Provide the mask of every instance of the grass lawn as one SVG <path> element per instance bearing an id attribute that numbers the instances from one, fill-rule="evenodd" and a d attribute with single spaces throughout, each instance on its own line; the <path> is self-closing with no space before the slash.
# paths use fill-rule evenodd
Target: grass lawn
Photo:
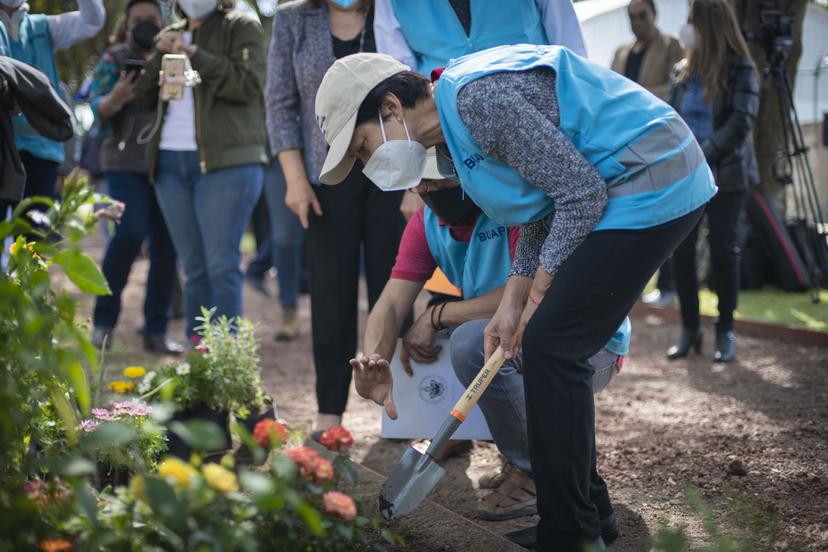
<path id="1" fill-rule="evenodd" d="M 768 287 L 758 290 L 740 291 L 738 307 L 735 315 L 737 319 L 776 323 L 800 327 L 815 331 L 828 332 L 828 291 L 820 290 L 820 304 L 813 304 L 809 293 L 791 293 Z M 703 289 L 700 294 L 701 310 L 703 314 L 713 316 L 717 314 L 717 297 L 711 290 Z"/>
<path id="2" fill-rule="evenodd" d="M 809 292 L 792 293 L 769 286 L 759 290 L 740 291 L 738 305 L 735 315 L 737 319 L 781 324 L 808 329 L 814 331 L 828 332 L 828 291 L 820 290 L 820 304 L 812 304 Z M 703 315 L 717 316 L 717 297 L 713 291 L 703 288 L 700 293 L 700 307 Z M 655 289 L 657 278 L 656 273 L 645 288 L 645 293 Z"/>

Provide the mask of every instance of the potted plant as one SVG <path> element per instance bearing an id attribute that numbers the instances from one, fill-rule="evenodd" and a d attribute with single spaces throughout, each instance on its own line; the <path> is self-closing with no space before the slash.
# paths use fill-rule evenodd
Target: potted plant
<path id="1" fill-rule="evenodd" d="M 171 364 L 149 373 L 138 383 L 136 390 L 148 397 L 160 392 L 161 396 L 175 403 L 177 410 L 169 422 L 171 430 L 169 448 L 170 454 L 187 460 L 192 450 L 177 434 L 174 424 L 194 420 L 208 421 L 220 427 L 225 435 L 225 444 L 212 452 L 230 447 L 229 419 L 231 414 L 252 432 L 253 425 L 264 417 L 276 418 L 272 402 L 262 390 L 257 342 L 252 322 L 239 317 L 232 320 L 224 316 L 213 319 L 214 310 L 203 309 L 196 332 L 197 338 L 185 362 Z"/>

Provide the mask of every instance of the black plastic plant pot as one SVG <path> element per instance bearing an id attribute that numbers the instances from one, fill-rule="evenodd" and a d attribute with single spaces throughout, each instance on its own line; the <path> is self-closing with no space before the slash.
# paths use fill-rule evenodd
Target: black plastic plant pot
<path id="1" fill-rule="evenodd" d="M 276 413 L 273 405 L 272 400 L 268 399 L 264 409 L 258 414 L 252 414 L 244 419 L 239 419 L 238 422 L 246 429 L 248 433 L 252 435 L 257 424 L 261 421 L 267 419 L 276 420 Z M 235 452 L 236 461 L 241 465 L 256 465 L 262 463 L 267 458 L 261 458 L 257 462 L 246 445 L 243 442 Z"/>
<path id="2" fill-rule="evenodd" d="M 267 419 L 275 420 L 276 416 L 273 404 L 268 402 L 265 407 L 265 409 L 258 414 L 252 414 L 247 418 L 239 420 L 248 432 L 252 434 L 257 424 L 261 421 Z"/>
<path id="3" fill-rule="evenodd" d="M 232 443 L 229 428 L 229 412 L 213 410 L 205 406 L 196 406 L 177 411 L 170 420 L 170 422 L 180 422 L 185 423 L 194 420 L 200 420 L 211 422 L 220 428 L 224 435 L 227 448 L 203 451 L 209 453 L 222 453 L 229 449 Z M 168 449 L 167 454 L 174 456 L 188 462 L 194 449 L 191 447 L 176 434 L 172 431 L 168 431 Z"/>
<path id="4" fill-rule="evenodd" d="M 131 470 L 123 466 L 113 465 L 107 462 L 98 462 L 96 465 L 97 470 L 96 485 L 99 491 L 110 485 L 114 488 L 120 486 L 124 486 L 128 485 L 132 474 Z"/>

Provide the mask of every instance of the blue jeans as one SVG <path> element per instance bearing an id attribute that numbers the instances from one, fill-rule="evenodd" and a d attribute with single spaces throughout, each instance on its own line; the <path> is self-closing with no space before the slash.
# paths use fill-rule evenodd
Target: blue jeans
<path id="1" fill-rule="evenodd" d="M 266 169 L 264 191 L 268 207 L 271 233 L 270 248 L 272 255 L 272 264 L 276 266 L 279 292 L 279 303 L 284 307 L 296 309 L 302 269 L 302 262 L 304 231 L 298 218 L 285 204 L 286 184 L 279 162 L 274 159 Z"/>
<path id="2" fill-rule="evenodd" d="M 182 262 L 186 277 L 184 293 L 187 318 L 187 335 L 194 336 L 195 317 L 200 315 L 200 307 L 216 308 L 216 316 L 225 315 L 230 318 L 242 315 L 242 274 L 239 267 L 241 258 L 239 245 L 244 231 L 262 187 L 264 168 L 256 163 L 212 171 L 204 174 L 200 172 L 197 152 L 160 151 L 155 191 L 176 250 Z"/>
<path id="3" fill-rule="evenodd" d="M 144 306 L 144 335 L 166 334 L 171 297 L 174 284 L 176 265 L 175 250 L 159 207 L 154 190 L 146 174 L 126 172 L 106 172 L 110 197 L 125 203 L 126 207 L 120 224 L 115 226 L 115 234 L 108 243 L 102 266 L 102 270 L 112 290 L 112 295 L 97 297 L 93 317 L 95 327 L 114 328 L 117 323 L 121 309 L 121 295 L 126 284 L 134 261 L 140 252 L 143 243 L 147 238 L 149 242 L 150 266 L 146 284 Z"/>
<path id="4" fill-rule="evenodd" d="M 505 363 L 486 391 L 480 398 L 478 403 L 489 427 L 496 445 L 509 462 L 526 472 L 532 472 L 529 450 L 524 383 L 522 372 L 522 353 L 513 360 Z M 450 350 L 453 368 L 462 385 L 468 386 L 483 366 L 483 332 L 489 320 L 481 319 L 464 323 L 453 331 L 450 338 Z M 592 387 L 594 393 L 598 393 L 608 385 L 617 371 L 618 356 L 603 349 L 588 360 L 593 371 Z"/>

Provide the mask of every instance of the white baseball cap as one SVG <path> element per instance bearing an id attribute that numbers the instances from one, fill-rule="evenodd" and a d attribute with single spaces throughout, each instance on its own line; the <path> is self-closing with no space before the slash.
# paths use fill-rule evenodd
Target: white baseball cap
<path id="1" fill-rule="evenodd" d="M 344 57 L 336 61 L 327 71 L 317 92 L 315 106 L 316 118 L 325 139 L 330 147 L 319 178 L 323 184 L 338 184 L 347 176 L 356 160 L 346 156 L 354 131 L 359 107 L 372 89 L 388 78 L 401 72 L 411 70 L 408 66 L 388 55 L 371 53 L 359 53 Z"/>

